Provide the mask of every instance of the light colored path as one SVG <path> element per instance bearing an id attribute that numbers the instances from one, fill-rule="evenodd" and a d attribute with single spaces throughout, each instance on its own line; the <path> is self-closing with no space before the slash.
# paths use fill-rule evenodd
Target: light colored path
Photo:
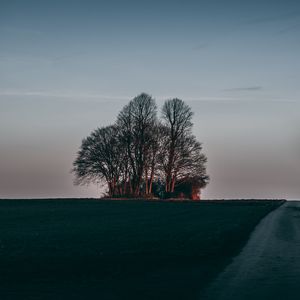
<path id="1" fill-rule="evenodd" d="M 240 254 L 233 261 L 212 283 L 208 288 L 205 293 L 201 295 L 200 299 L 205 299 L 213 300 L 217 299 L 228 300 L 257 300 L 261 299 L 266 300 L 270 299 L 275 300 L 279 300 L 300 299 L 300 202 L 291 202 L 286 203 L 265 217 L 253 232 L 248 242 Z"/>

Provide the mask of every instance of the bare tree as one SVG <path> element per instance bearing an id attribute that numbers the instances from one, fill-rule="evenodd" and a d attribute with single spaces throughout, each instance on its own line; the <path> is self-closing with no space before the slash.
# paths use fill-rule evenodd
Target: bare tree
<path id="1" fill-rule="evenodd" d="M 146 150 L 146 158 L 144 179 L 145 183 L 145 194 L 148 195 L 152 194 L 152 188 L 155 176 L 160 176 L 159 160 L 160 154 L 164 145 L 165 129 L 163 125 L 159 122 L 157 122 L 152 129 L 150 138 L 149 143 L 149 149 Z"/>
<path id="2" fill-rule="evenodd" d="M 166 132 L 166 143 L 164 148 L 165 154 L 162 155 L 163 159 L 161 164 L 164 170 L 165 176 L 165 186 L 166 192 L 173 192 L 177 176 L 177 167 L 178 163 L 182 157 L 182 153 L 181 149 L 186 139 L 191 133 L 192 125 L 193 125 L 191 121 L 193 114 L 190 107 L 181 100 L 176 98 L 165 101 L 162 110 L 162 115 L 163 123 L 167 129 Z"/>
<path id="3" fill-rule="evenodd" d="M 199 143 L 194 135 L 190 134 L 181 138 L 180 145 L 175 153 L 175 160 L 172 177 L 171 186 L 171 192 L 174 192 L 175 186 L 178 180 L 182 183 L 186 181 L 192 181 L 200 187 L 204 187 L 207 183 L 209 179 L 206 173 L 206 164 L 207 160 L 206 156 L 202 152 L 202 148 L 201 143 Z"/>
<path id="4" fill-rule="evenodd" d="M 124 147 L 128 157 L 129 167 L 129 181 L 131 194 L 137 197 L 140 193 L 140 189 L 143 179 L 143 175 L 147 161 L 153 138 L 152 139 L 153 129 L 157 121 L 157 108 L 154 99 L 149 95 L 142 93 L 129 102 L 118 115 L 117 124 Z"/>
<path id="5" fill-rule="evenodd" d="M 82 141 L 81 147 L 73 164 L 73 171 L 76 177 L 76 184 L 82 184 L 101 181 L 107 183 L 109 196 L 130 196 L 153 195 L 153 186 L 157 192 L 159 186 L 159 196 L 164 186 L 166 193 L 173 193 L 178 184 L 190 186 L 204 187 L 208 181 L 206 173 L 206 157 L 202 152 L 202 146 L 196 139 L 191 130 L 193 125 L 191 121 L 193 114 L 189 106 L 179 99 L 175 98 L 165 102 L 162 109 L 162 121 L 157 121 L 157 111 L 155 100 L 149 95 L 142 93 L 129 102 L 120 112 L 115 125 L 99 128 L 94 131 Z"/>
<path id="6" fill-rule="evenodd" d="M 109 195 L 112 196 L 118 194 L 118 188 L 122 174 L 125 167 L 123 158 L 123 152 L 120 146 L 118 132 L 116 126 L 105 127 L 99 128 L 92 132 L 87 138 L 83 139 L 80 150 L 78 151 L 76 159 L 73 164 L 73 171 L 76 177 L 75 184 L 87 184 L 91 182 L 105 181 L 108 187 Z"/>

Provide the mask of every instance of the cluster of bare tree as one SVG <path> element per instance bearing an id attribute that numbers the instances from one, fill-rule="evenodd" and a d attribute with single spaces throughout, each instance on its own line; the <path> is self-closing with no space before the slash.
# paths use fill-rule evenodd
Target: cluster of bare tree
<path id="1" fill-rule="evenodd" d="M 83 184 L 100 181 L 107 184 L 109 197 L 125 196 L 130 197 L 149 196 L 159 192 L 165 195 L 172 195 L 178 185 L 188 182 L 192 182 L 200 187 L 204 187 L 207 183 L 209 178 L 206 174 L 206 156 L 201 152 L 202 148 L 200 144 L 192 133 L 192 118 L 193 114 L 189 106 L 177 98 L 166 101 L 163 106 L 160 120 L 157 116 L 157 107 L 154 99 L 149 95 L 142 93 L 129 102 L 120 112 L 114 125 L 98 128 L 82 141 L 81 147 L 73 164 L 77 184 Z"/>

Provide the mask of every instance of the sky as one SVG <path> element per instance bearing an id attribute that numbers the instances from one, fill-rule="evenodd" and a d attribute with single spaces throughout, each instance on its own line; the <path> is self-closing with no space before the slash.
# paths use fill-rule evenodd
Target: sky
<path id="1" fill-rule="evenodd" d="M 159 107 L 167 98 L 178 97 L 187 102 L 194 112 L 194 133 L 203 145 L 203 151 L 208 157 L 208 172 L 211 178 L 209 185 L 202 192 L 204 199 L 259 198 L 275 198 L 300 199 L 300 58 L 300 2 L 295 0 L 275 1 L 259 0 L 221 1 L 100 1 L 56 1 L 28 1 L 0 0 L 0 198 L 79 197 L 98 197 L 102 190 L 100 186 L 74 186 L 71 171 L 73 162 L 82 140 L 95 128 L 113 123 L 118 113 L 127 102 L 141 92 L 149 93 L 155 98 Z"/>

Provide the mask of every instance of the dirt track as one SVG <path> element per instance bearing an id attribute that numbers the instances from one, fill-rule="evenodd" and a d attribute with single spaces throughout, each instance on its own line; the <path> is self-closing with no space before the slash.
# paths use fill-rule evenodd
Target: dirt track
<path id="1" fill-rule="evenodd" d="M 199 299 L 220 299 L 224 300 L 228 299 L 233 300 L 237 299 L 241 300 L 252 299 L 273 299 L 300 299 L 300 202 L 288 202 L 283 205 L 271 213 L 257 226 L 243 250 L 224 271 L 217 278 L 208 288 L 204 294 L 200 295 Z"/>

